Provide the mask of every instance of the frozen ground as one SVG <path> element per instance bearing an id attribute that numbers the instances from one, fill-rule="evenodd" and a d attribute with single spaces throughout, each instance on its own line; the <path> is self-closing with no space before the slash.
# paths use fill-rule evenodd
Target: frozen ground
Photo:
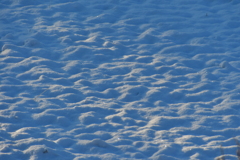
<path id="1" fill-rule="evenodd" d="M 223 152 L 222 160 L 237 160 L 236 151 L 238 147 L 236 143 L 240 138 L 240 37 L 240 0 L 232 0 L 106 0 L 0 0 L 0 44 L 1 48 L 0 59 L 0 160 L 7 160 L 96 160 L 139 159 L 162 160 L 211 160 L 220 158 Z"/>

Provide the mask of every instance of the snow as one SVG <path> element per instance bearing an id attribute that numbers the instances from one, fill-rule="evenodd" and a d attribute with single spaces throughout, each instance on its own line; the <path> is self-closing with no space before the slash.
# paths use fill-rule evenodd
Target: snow
<path id="1" fill-rule="evenodd" d="M 135 1 L 119 0 L 33 0 L 0 0 L 0 159 L 9 160 L 49 160 L 88 160 L 142 159 L 161 160 L 224 160 L 234 160 L 240 158 L 240 124 L 240 87 L 239 83 L 240 75 L 239 36 L 240 31 L 239 10 L 240 4 L 239 0 L 200 0 L 196 1 L 184 0 L 141 0 Z"/>

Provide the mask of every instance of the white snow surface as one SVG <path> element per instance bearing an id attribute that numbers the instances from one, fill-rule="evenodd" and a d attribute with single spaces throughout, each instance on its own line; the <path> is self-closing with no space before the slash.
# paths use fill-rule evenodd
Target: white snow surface
<path id="1" fill-rule="evenodd" d="M 120 159 L 173 160 L 234 160 L 238 159 L 236 152 L 239 148 L 240 132 L 240 0 L 100 0 L 0 0 L 0 160 L 116 160 Z"/>

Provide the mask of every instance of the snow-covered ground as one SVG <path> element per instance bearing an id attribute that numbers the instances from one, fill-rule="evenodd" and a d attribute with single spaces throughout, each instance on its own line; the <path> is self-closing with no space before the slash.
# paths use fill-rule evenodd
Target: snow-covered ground
<path id="1" fill-rule="evenodd" d="M 236 152 L 240 138 L 240 0 L 103 0 L 0 0 L 0 160 L 7 160 L 106 160 L 129 159 L 172 160 L 210 160 L 217 159 L 234 160 L 238 159 Z"/>

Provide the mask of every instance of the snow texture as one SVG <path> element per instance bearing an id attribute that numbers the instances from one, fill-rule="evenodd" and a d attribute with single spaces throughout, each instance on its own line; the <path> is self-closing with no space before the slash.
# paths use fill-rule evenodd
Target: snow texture
<path id="1" fill-rule="evenodd" d="M 138 159 L 155 160 L 231 160 L 240 159 L 240 83 L 240 19 L 240 0 L 138 0 L 134 1 L 128 0 L 0 0 L 0 160 L 96 160 Z"/>

